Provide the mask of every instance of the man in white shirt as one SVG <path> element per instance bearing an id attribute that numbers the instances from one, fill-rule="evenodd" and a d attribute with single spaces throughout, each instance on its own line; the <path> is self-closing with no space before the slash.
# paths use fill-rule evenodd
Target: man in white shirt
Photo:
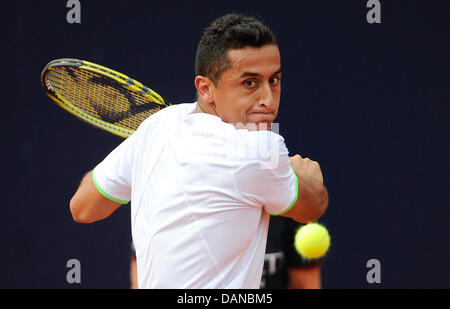
<path id="1" fill-rule="evenodd" d="M 138 287 L 143 288 L 259 288 L 263 266 L 266 241 L 270 214 L 290 217 L 299 222 L 309 222 L 318 219 L 327 209 L 328 195 L 323 183 L 323 177 L 318 163 L 298 155 L 290 157 L 283 138 L 270 130 L 278 111 L 281 89 L 281 60 L 276 40 L 269 28 L 252 17 L 235 14 L 228 14 L 217 19 L 206 29 L 197 49 L 195 86 L 198 94 L 198 102 L 173 105 L 155 114 L 144 121 L 136 132 L 122 143 L 91 171 L 86 174 L 70 203 L 70 208 L 75 221 L 85 223 L 95 222 L 111 215 L 117 208 L 131 200 L 132 235 L 137 257 Z"/>

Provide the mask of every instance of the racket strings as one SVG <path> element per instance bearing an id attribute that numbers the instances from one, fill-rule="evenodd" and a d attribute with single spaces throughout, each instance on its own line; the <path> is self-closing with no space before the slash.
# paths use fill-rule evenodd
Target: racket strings
<path id="1" fill-rule="evenodd" d="M 130 130 L 136 130 L 140 123 L 152 114 L 165 107 L 154 102 L 137 91 L 133 90 L 115 80 L 94 72 L 78 68 L 60 66 L 48 71 L 47 78 L 56 93 L 64 98 L 66 102 L 71 102 L 75 108 L 80 110 L 88 115 Z"/>

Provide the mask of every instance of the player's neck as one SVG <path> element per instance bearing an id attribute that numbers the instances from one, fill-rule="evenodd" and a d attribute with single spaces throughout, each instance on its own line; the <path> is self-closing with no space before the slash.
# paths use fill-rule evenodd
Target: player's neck
<path id="1" fill-rule="evenodd" d="M 214 104 L 210 104 L 203 102 L 199 99 L 196 106 L 196 113 L 205 113 L 220 117 L 217 113 L 214 107 Z"/>

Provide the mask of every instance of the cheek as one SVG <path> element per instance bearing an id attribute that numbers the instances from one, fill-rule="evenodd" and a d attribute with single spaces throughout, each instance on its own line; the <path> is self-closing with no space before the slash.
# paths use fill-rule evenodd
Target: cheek
<path id="1" fill-rule="evenodd" d="M 222 93 L 215 98 L 216 106 L 218 113 L 224 121 L 230 123 L 234 123 L 245 122 L 247 113 L 252 105 L 246 97 L 236 93 L 232 93 L 232 91 L 225 92 L 227 93 Z"/>
<path id="2" fill-rule="evenodd" d="M 246 122 L 247 115 L 247 111 L 248 111 L 247 107 L 240 102 L 236 101 L 235 100 L 225 112 L 226 117 L 226 121 L 231 123 L 235 123 Z"/>
<path id="3" fill-rule="evenodd" d="M 280 104 L 281 92 L 280 90 L 273 92 L 275 107 L 275 112 L 279 112 L 278 111 Z"/>
<path id="4" fill-rule="evenodd" d="M 276 110 L 278 111 L 280 105 L 280 101 L 281 95 L 280 97 L 280 93 L 279 91 L 275 101 L 276 105 Z"/>
<path id="5" fill-rule="evenodd" d="M 248 114 L 252 109 L 254 106 L 254 100 L 249 96 L 241 96 L 240 99 L 235 101 L 236 104 L 234 108 L 234 116 L 239 117 L 239 121 L 245 123 L 247 122 Z"/>

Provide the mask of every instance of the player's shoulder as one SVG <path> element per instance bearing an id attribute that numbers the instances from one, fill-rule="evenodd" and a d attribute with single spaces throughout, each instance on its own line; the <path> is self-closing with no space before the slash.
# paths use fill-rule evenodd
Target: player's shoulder
<path id="1" fill-rule="evenodd" d="M 246 158 L 256 161 L 269 161 L 280 156 L 287 155 L 288 151 L 283 137 L 277 133 L 270 130 L 249 131 L 244 129 L 236 130 L 237 134 L 237 141 L 236 146 L 240 150 L 240 154 Z"/>
<path id="2" fill-rule="evenodd" d="M 260 130 L 256 131 L 244 129 L 237 129 L 236 132 L 239 137 L 240 138 L 245 140 L 256 141 L 268 141 L 277 143 L 283 143 L 284 145 L 285 141 L 284 138 L 278 133 L 274 131 L 270 130 Z"/>
<path id="3" fill-rule="evenodd" d="M 140 127 L 145 128 L 154 124 L 164 121 L 176 120 L 178 118 L 182 118 L 186 115 L 191 113 L 195 111 L 196 103 L 177 103 L 179 104 L 174 104 L 163 109 L 155 113 L 146 119 L 141 123 Z"/>
<path id="4" fill-rule="evenodd" d="M 146 119 L 146 121 L 157 120 L 162 118 L 169 117 L 183 116 L 191 113 L 195 111 L 196 105 L 196 103 L 177 103 L 179 104 L 174 104 L 163 109 L 154 114 Z"/>

